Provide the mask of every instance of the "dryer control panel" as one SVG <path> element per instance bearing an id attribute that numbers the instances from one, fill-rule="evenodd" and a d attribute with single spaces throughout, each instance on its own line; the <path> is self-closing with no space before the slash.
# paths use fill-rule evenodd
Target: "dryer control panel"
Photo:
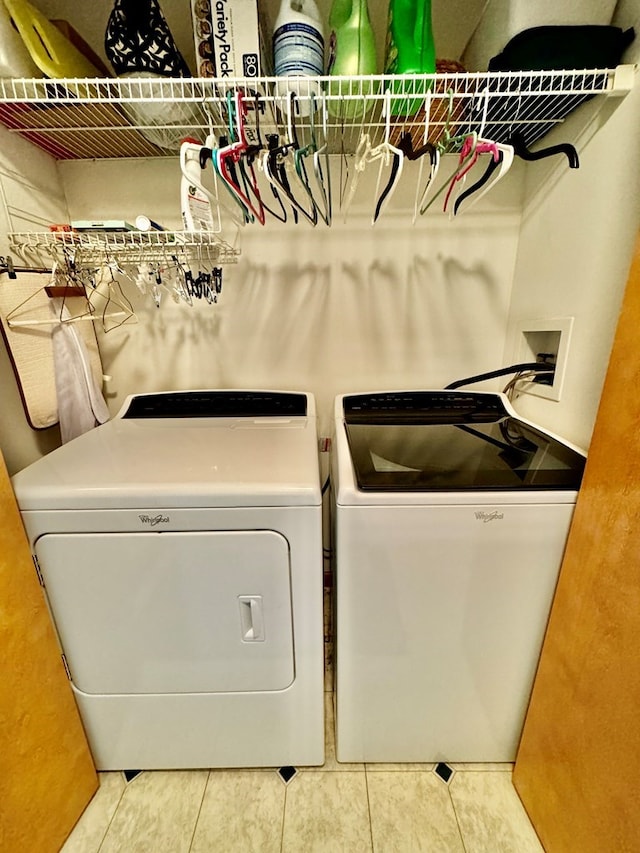
<path id="1" fill-rule="evenodd" d="M 262 391 L 205 390 L 201 391 L 168 392 L 147 394 L 133 396 L 121 417 L 125 419 L 164 418 L 205 418 L 222 417 L 226 418 L 303 417 L 307 415 L 307 395 L 302 393 L 276 392 Z"/>

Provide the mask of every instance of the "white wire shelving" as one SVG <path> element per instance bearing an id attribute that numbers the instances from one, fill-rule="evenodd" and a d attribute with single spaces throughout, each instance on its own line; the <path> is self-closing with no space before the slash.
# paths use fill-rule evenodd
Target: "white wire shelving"
<path id="1" fill-rule="evenodd" d="M 207 78 L 35 79 L 0 79 L 0 123 L 60 159 L 84 159 L 169 156 L 175 153 L 181 137 L 188 135 L 204 139 L 210 131 L 219 136 L 227 132 L 229 98 L 239 88 L 250 97 L 259 95 L 261 133 L 271 133 L 286 126 L 290 104 L 287 89 L 294 88 L 297 95 L 295 126 L 304 140 L 312 129 L 333 153 L 353 153 L 363 132 L 367 132 L 374 144 L 382 140 L 390 124 L 392 135 L 408 130 L 418 139 L 436 141 L 446 128 L 453 131 L 483 129 L 486 135 L 503 142 L 516 127 L 530 146 L 583 102 L 595 96 L 624 96 L 632 87 L 636 67 L 627 65 L 612 69 L 569 71 L 458 73 L 419 75 L 287 78 L 238 78 L 223 80 Z"/>
<path id="2" fill-rule="evenodd" d="M 240 255 L 240 249 L 223 240 L 218 233 L 199 231 L 124 231 L 120 232 L 102 231 L 91 232 L 69 231 L 50 232 L 13 232 L 8 235 L 11 250 L 27 261 L 36 258 L 49 257 L 54 259 L 63 257 L 92 258 L 97 261 L 114 261 L 122 265 L 145 263 L 189 264 L 200 263 L 212 266 L 237 262 Z"/>

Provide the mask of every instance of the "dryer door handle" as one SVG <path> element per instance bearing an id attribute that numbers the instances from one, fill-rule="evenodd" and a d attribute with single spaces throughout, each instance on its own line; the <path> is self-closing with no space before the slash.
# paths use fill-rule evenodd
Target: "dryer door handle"
<path id="1" fill-rule="evenodd" d="M 240 608 L 240 619 L 242 639 L 243 642 L 260 642 L 265 641 L 264 620 L 262 596 L 258 595 L 244 595 L 238 597 Z"/>

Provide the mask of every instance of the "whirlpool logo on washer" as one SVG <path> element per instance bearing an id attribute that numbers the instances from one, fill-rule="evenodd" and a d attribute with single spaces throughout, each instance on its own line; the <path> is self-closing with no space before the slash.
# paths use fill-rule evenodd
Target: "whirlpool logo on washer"
<path id="1" fill-rule="evenodd" d="M 145 514 L 142 514 L 138 516 L 142 524 L 154 527 L 160 524 L 169 523 L 170 521 L 170 517 L 166 515 L 160 514 L 153 516 Z"/>
<path id="2" fill-rule="evenodd" d="M 476 520 L 487 523 L 504 519 L 504 513 L 500 512 L 496 511 L 476 511 L 475 516 Z"/>

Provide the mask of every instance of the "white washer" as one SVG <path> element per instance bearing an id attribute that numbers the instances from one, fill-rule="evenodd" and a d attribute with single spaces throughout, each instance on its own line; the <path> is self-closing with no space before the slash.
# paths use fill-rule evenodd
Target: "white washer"
<path id="1" fill-rule="evenodd" d="M 324 759 L 323 706 L 323 604 L 321 503 L 314 399 L 307 394 L 251 391 L 200 391 L 132 396 L 115 419 L 70 442 L 17 474 L 12 480 L 70 674 L 70 678 L 98 769 L 321 765 Z"/>
<path id="2" fill-rule="evenodd" d="M 347 395 L 336 399 L 332 479 L 335 498 L 336 570 L 336 743 L 339 762 L 503 762 L 514 761 L 584 464 L 584 454 L 518 417 L 503 394 L 424 391 Z"/>

